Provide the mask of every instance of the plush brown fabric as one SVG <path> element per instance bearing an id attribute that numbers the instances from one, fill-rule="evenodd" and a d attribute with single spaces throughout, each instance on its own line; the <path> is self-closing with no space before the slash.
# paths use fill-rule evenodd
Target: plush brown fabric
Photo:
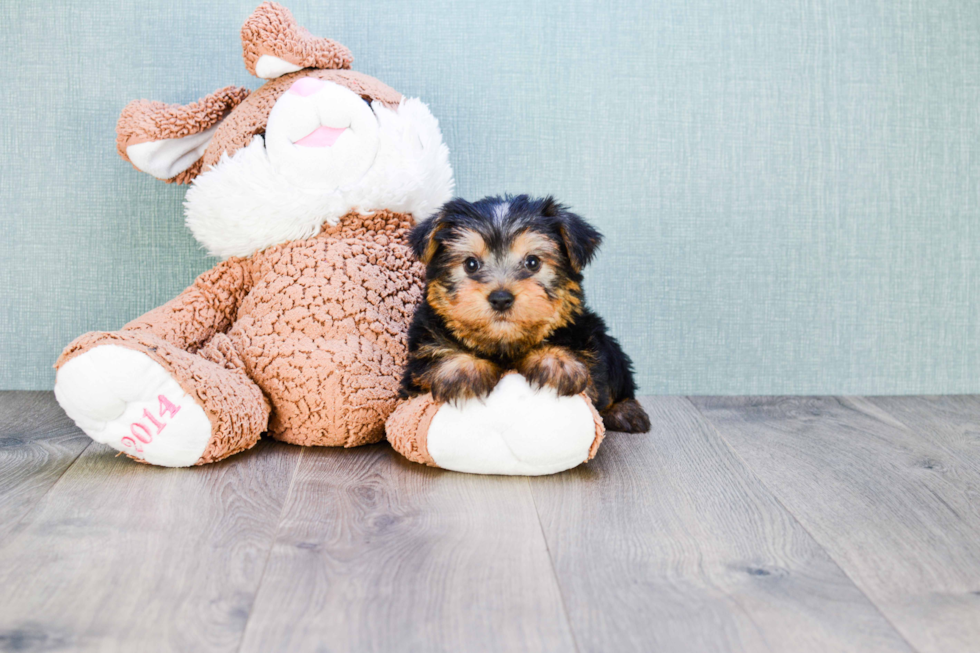
<path id="1" fill-rule="evenodd" d="M 401 368 L 405 361 L 407 325 L 421 296 L 423 267 L 414 260 L 404 238 L 413 222 L 411 216 L 383 211 L 367 216 L 352 212 L 314 238 L 271 247 L 248 258 L 232 258 L 203 274 L 178 297 L 126 325 L 120 332 L 87 334 L 70 344 L 56 366 L 99 344 L 117 344 L 145 352 L 171 372 L 182 387 L 202 404 L 212 421 L 215 436 L 201 462 L 219 459 L 254 444 L 269 417 L 268 432 L 277 439 L 302 445 L 357 446 L 384 438 L 384 422 L 395 407 Z"/>
<path id="2" fill-rule="evenodd" d="M 232 258 L 219 263 L 215 267 L 199 276 L 192 285 L 175 298 L 124 326 L 123 330 L 133 330 L 148 331 L 181 349 L 195 353 L 217 333 L 226 332 L 233 324 L 244 296 L 251 290 L 252 284 L 251 274 L 252 266 L 250 259 Z"/>
<path id="3" fill-rule="evenodd" d="M 262 55 L 271 55 L 303 68 L 334 69 L 349 69 L 353 61 L 352 53 L 344 46 L 330 39 L 314 37 L 306 29 L 299 26 L 289 10 L 275 2 L 265 2 L 253 12 L 243 25 L 241 35 L 245 64 L 249 74 L 256 75 L 255 66 Z"/>
<path id="4" fill-rule="evenodd" d="M 270 397 L 275 408 L 270 424 L 270 434 L 283 441 L 308 445 L 354 446 L 383 439 L 383 422 L 394 408 L 400 371 L 405 361 L 407 324 L 421 295 L 422 266 L 415 262 L 403 240 L 411 219 L 391 212 L 363 220 L 352 214 L 341 219 L 340 227 L 311 240 L 293 242 L 271 248 L 252 257 L 253 288 L 243 302 L 229 335 L 246 362 L 248 373 Z"/>
<path id="5" fill-rule="evenodd" d="M 130 163 L 126 150 L 129 146 L 146 142 L 185 137 L 202 132 L 216 124 L 249 95 L 249 89 L 229 85 L 187 105 L 167 104 L 163 102 L 146 100 L 136 100 L 126 105 L 117 122 L 117 151 L 123 159 Z M 198 163 L 166 182 L 171 183 L 187 183 L 200 172 L 202 166 Z"/>
<path id="6" fill-rule="evenodd" d="M 596 435 L 590 448 L 586 462 L 590 461 L 594 458 L 605 435 L 605 427 L 601 416 L 589 398 L 583 392 L 583 395 L 591 411 L 595 427 L 595 431 Z"/>
<path id="7" fill-rule="evenodd" d="M 410 399 L 399 404 L 386 423 L 386 433 L 388 441 L 395 450 L 410 461 L 435 467 L 437 466 L 427 449 L 427 435 L 431 421 L 442 404 L 435 401 L 430 394 L 424 394 Z"/>
<path id="8" fill-rule="evenodd" d="M 223 153 L 231 156 L 239 149 L 248 145 L 254 135 L 264 133 L 271 109 L 280 96 L 287 91 L 296 80 L 302 77 L 311 77 L 336 83 L 363 97 L 381 102 L 389 106 L 396 106 L 402 101 L 402 95 L 373 77 L 352 70 L 318 70 L 308 69 L 284 75 L 268 82 L 252 93 L 219 126 L 203 157 L 204 170 L 217 163 Z"/>

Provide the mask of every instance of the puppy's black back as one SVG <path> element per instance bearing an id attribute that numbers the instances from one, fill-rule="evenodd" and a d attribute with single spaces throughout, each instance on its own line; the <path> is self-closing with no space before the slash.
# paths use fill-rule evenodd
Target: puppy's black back
<path id="1" fill-rule="evenodd" d="M 590 358 L 590 369 L 597 396 L 595 401 L 597 409 L 602 412 L 618 401 L 635 398 L 635 387 L 632 362 L 614 337 L 610 335 L 603 319 L 586 307 L 578 317 L 570 324 L 555 331 L 548 339 L 550 343 L 588 354 Z"/>

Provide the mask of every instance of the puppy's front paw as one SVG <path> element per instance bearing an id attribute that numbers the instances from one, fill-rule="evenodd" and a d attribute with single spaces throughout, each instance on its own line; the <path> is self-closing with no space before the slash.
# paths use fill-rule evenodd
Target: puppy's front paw
<path id="1" fill-rule="evenodd" d="M 520 362 L 518 369 L 533 387 L 539 388 L 547 386 L 552 388 L 561 396 L 567 396 L 579 394 L 587 388 L 590 379 L 588 367 L 569 350 L 561 347 L 544 347 L 531 352 Z"/>
<path id="2" fill-rule="evenodd" d="M 427 373 L 429 389 L 436 402 L 455 403 L 465 399 L 486 397 L 496 385 L 503 371 L 492 362 L 467 354 L 459 354 L 441 360 Z"/>

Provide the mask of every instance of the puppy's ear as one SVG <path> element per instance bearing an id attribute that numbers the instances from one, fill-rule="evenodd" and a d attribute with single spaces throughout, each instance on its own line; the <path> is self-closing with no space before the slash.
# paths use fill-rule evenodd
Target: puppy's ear
<path id="1" fill-rule="evenodd" d="M 441 222 L 442 216 L 441 212 L 416 225 L 409 234 L 409 243 L 416 258 L 424 264 L 428 265 L 434 256 L 438 248 L 438 244 L 435 239 L 435 235 L 438 230 L 442 228 Z"/>
<path id="2" fill-rule="evenodd" d="M 559 235 L 566 249 L 571 266 L 575 272 L 580 272 L 592 259 L 602 241 L 603 235 L 577 214 L 571 212 L 563 205 L 555 201 L 553 197 L 549 196 L 544 200 L 541 212 L 546 217 L 553 219 Z"/>
<path id="3" fill-rule="evenodd" d="M 428 219 L 416 225 L 409 234 L 409 244 L 418 260 L 427 265 L 432 261 L 442 241 L 449 233 L 449 228 L 455 224 L 457 216 L 470 214 L 474 209 L 473 205 L 462 198 L 455 198 L 441 207 L 437 213 Z"/>

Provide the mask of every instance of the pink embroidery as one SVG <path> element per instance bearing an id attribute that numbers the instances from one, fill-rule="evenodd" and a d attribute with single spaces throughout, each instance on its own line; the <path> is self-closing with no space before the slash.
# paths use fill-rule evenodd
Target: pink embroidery
<path id="1" fill-rule="evenodd" d="M 133 437 L 126 436 L 121 439 L 121 443 L 125 446 L 131 448 L 140 453 L 144 451 L 140 443 L 148 444 L 152 442 L 154 437 L 149 428 L 141 420 L 130 424 L 130 430 Z M 180 411 L 181 407 L 172 403 L 167 397 L 161 394 L 158 398 L 159 406 L 159 418 L 162 419 L 168 415 L 172 418 Z M 148 409 L 144 408 L 143 417 L 156 427 L 156 434 L 159 435 L 166 427 L 168 422 L 160 421 L 151 414 Z"/>
<path id="2" fill-rule="evenodd" d="M 136 449 L 136 451 L 142 453 L 143 451 L 142 447 L 135 441 L 131 438 L 127 436 L 128 437 L 123 437 L 121 441 L 123 445 Z"/>
<path id="3" fill-rule="evenodd" d="M 158 421 L 149 413 L 148 409 L 144 408 L 143 414 L 157 428 L 157 434 L 159 435 L 165 427 L 167 425 Z"/>
<path id="4" fill-rule="evenodd" d="M 173 418 L 179 411 L 181 406 L 176 406 L 169 401 L 162 393 L 158 398 L 160 406 L 160 416 L 162 417 L 169 413 Z"/>
<path id="5" fill-rule="evenodd" d="M 131 434 L 140 441 L 146 444 L 152 442 L 153 436 L 143 424 L 138 422 L 131 424 Z M 139 435 L 141 434 L 136 430 L 139 429 L 143 431 L 144 435 Z"/>

